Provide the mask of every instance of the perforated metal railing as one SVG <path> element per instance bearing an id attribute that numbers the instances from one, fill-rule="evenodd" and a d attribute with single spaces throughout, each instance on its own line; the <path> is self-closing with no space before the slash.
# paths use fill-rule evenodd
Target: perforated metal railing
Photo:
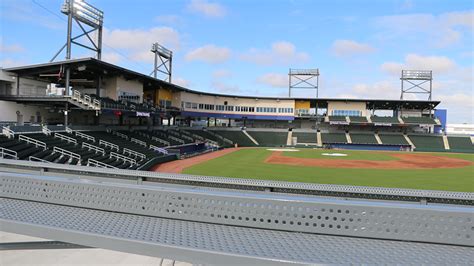
<path id="1" fill-rule="evenodd" d="M 209 265 L 262 265 L 295 264 L 386 264 L 419 265 L 423 264 L 436 265 L 472 265 L 474 254 L 474 248 L 447 245 L 341 237 L 280 231 L 202 223 L 110 212 L 11 199 L 0 199 L 0 220 L 1 230 L 67 242 L 151 256 L 156 256 Z"/>
<path id="2" fill-rule="evenodd" d="M 0 169 L 7 171 L 18 169 L 34 172 L 42 172 L 47 171 L 51 173 L 76 173 L 78 170 L 82 175 L 86 175 L 144 181 L 210 187 L 225 188 L 243 190 L 269 191 L 286 193 L 331 196 L 349 198 L 359 198 L 404 201 L 414 201 L 418 202 L 454 204 L 467 205 L 474 205 L 474 193 L 424 190 L 391 188 L 353 186 L 286 182 L 266 180 L 244 179 L 221 177 L 215 177 L 161 173 L 145 171 L 140 171 L 105 169 L 97 169 L 89 167 L 54 164 L 46 164 L 38 162 L 29 162 L 14 160 L 0 159 Z"/>
<path id="3" fill-rule="evenodd" d="M 89 180 L 67 179 L 56 177 L 26 175 L 0 172 L 0 195 L 4 197 L 108 211 L 209 223 L 287 231 L 398 240 L 474 246 L 474 208 L 470 207 L 413 204 L 407 203 L 356 201 L 317 198 L 309 196 L 287 196 L 279 194 L 257 193 L 244 193 L 236 191 L 204 190 L 190 188 L 167 186 L 168 187 L 106 183 Z"/>
<path id="4" fill-rule="evenodd" d="M 181 186 L 154 186 L 97 182 L 92 180 L 18 174 L 0 172 L 0 230 L 79 244 L 153 256 L 158 256 L 197 263 L 219 264 L 284 264 L 333 263 L 342 264 L 353 263 L 376 264 L 387 263 L 410 264 L 472 264 L 474 255 L 472 237 L 474 233 L 473 208 L 468 206 L 424 205 L 410 203 L 376 202 L 324 199 L 308 196 L 296 196 L 256 192 L 245 193 L 229 190 L 206 190 L 202 188 L 185 188 Z"/>

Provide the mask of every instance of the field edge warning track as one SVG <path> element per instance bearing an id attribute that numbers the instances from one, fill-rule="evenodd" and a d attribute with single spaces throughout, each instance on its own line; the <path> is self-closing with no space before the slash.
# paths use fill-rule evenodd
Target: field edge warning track
<path id="1" fill-rule="evenodd" d="M 185 159 L 181 160 L 177 160 L 161 164 L 152 168 L 151 171 L 155 172 L 174 173 L 182 173 L 184 169 L 200 163 L 226 155 L 239 150 L 242 148 L 228 148 L 226 149 L 220 150 L 205 154 Z"/>

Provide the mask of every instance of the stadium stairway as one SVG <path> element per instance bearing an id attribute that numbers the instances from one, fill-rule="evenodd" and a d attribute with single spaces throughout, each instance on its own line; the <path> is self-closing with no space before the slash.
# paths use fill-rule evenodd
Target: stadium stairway
<path id="1" fill-rule="evenodd" d="M 346 131 L 345 135 L 347 143 L 351 143 L 350 144 L 352 143 L 352 139 L 350 134 L 347 132 Z"/>
<path id="2" fill-rule="evenodd" d="M 450 150 L 450 145 L 448 139 L 446 135 L 443 135 L 442 138 L 443 138 L 443 142 L 445 150 Z"/>
<path id="3" fill-rule="evenodd" d="M 223 137 L 228 139 L 242 147 L 249 147 L 258 146 L 253 142 L 240 130 L 236 131 L 226 130 L 212 130 L 213 133 L 217 133 Z"/>
<path id="4" fill-rule="evenodd" d="M 287 136 L 286 145 L 288 146 L 292 146 L 293 144 L 293 131 L 288 131 Z"/>
<path id="5" fill-rule="evenodd" d="M 374 136 L 377 142 L 377 144 L 382 145 L 380 144 L 384 144 L 383 143 L 379 135 L 377 134 L 379 133 L 374 133 Z"/>
<path id="6" fill-rule="evenodd" d="M 243 132 L 245 136 L 246 135 L 254 144 L 258 146 L 259 144 L 251 135 L 250 136 L 246 130 L 242 130 L 242 134 Z"/>

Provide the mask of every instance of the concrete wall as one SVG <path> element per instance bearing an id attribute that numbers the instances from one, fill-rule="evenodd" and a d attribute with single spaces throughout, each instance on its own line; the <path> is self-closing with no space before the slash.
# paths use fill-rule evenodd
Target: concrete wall
<path id="1" fill-rule="evenodd" d="M 33 123 L 55 123 L 63 121 L 63 114 L 56 112 L 51 112 L 43 107 L 28 105 L 18 104 L 14 102 L 4 101 L 0 101 L 0 121 L 5 122 L 11 122 L 18 123 L 16 122 Z"/>
<path id="2" fill-rule="evenodd" d="M 114 100 L 118 100 L 119 93 L 124 92 L 138 95 L 140 98 L 139 102 L 143 102 L 143 83 L 139 81 L 135 80 L 128 80 L 122 77 L 114 77 L 110 78 L 104 79 L 104 83 L 103 87 L 105 91 L 101 91 L 102 97 L 108 97 Z"/>

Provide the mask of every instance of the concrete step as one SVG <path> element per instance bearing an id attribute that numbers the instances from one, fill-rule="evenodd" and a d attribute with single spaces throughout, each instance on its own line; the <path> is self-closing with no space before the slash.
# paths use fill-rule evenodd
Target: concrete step
<path id="1" fill-rule="evenodd" d="M 352 141 L 349 133 L 345 133 L 346 137 L 347 143 L 350 143 L 351 145 Z"/>
<path id="2" fill-rule="evenodd" d="M 409 135 L 404 135 L 406 134 L 403 135 L 406 141 L 411 145 L 414 150 L 416 147 L 408 136 Z"/>
<path id="3" fill-rule="evenodd" d="M 293 145 L 292 140 L 292 133 L 293 133 L 292 131 L 288 131 L 287 140 L 287 141 L 286 145 L 288 146 L 292 146 Z"/>
<path id="4" fill-rule="evenodd" d="M 378 144 L 383 144 L 381 139 L 378 134 L 374 133 L 375 139 L 376 139 Z"/>
<path id="5" fill-rule="evenodd" d="M 322 143 L 322 137 L 321 132 L 317 132 L 317 145 L 321 147 L 323 146 Z"/>
<path id="6" fill-rule="evenodd" d="M 448 139 L 446 135 L 443 135 L 442 138 L 443 138 L 443 142 L 445 150 L 450 150 L 450 147 Z"/>
<path id="7" fill-rule="evenodd" d="M 259 145 L 259 143 L 249 134 L 248 133 L 246 130 L 242 130 L 242 131 L 255 145 Z"/>

